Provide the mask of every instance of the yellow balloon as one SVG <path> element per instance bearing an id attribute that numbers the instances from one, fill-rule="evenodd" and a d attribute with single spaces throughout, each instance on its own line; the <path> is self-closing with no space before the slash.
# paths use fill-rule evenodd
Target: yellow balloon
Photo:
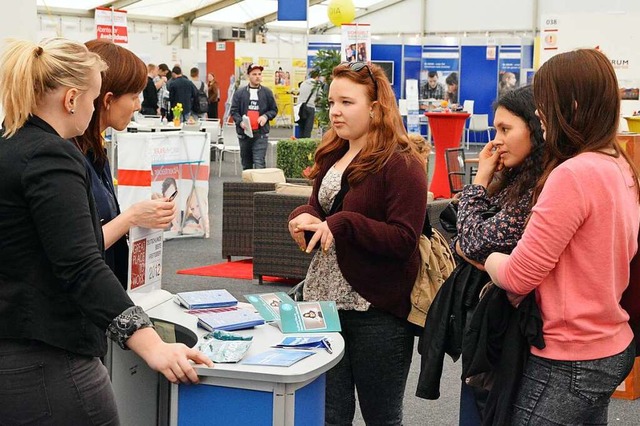
<path id="1" fill-rule="evenodd" d="M 331 0 L 328 6 L 327 13 L 329 19 L 331 23 L 338 27 L 345 23 L 349 23 L 353 21 L 355 17 L 355 7 L 352 0 Z"/>

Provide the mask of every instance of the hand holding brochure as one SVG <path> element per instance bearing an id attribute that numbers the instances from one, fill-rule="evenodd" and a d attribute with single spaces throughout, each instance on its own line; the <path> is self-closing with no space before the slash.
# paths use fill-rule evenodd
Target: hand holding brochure
<path id="1" fill-rule="evenodd" d="M 238 303 L 237 299 L 226 290 L 224 289 L 220 289 L 216 290 L 207 290 L 183 292 L 177 293 L 176 298 L 178 303 L 188 309 L 201 309 L 234 306 Z"/>
<path id="2" fill-rule="evenodd" d="M 244 123 L 244 132 L 247 137 L 252 138 L 253 136 L 253 132 L 251 127 L 251 123 L 249 118 L 247 115 L 243 115 L 242 118 L 242 123 Z"/>

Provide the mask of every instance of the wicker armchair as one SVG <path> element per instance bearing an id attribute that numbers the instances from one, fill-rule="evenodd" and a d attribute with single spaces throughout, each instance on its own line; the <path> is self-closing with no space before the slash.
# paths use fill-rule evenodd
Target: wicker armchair
<path id="1" fill-rule="evenodd" d="M 288 217 L 293 209 L 308 202 L 308 197 L 299 195 L 287 195 L 270 191 L 254 193 L 253 247 L 253 273 L 262 285 L 262 276 L 266 275 L 286 278 L 303 279 L 306 275 L 312 255 L 301 251 L 292 239 L 288 230 Z"/>
<path id="2" fill-rule="evenodd" d="M 251 257 L 253 253 L 253 194 L 260 191 L 271 191 L 275 189 L 276 183 L 238 182 L 223 182 L 223 189 L 222 224 L 222 257 L 226 257 L 230 261 L 232 256 L 242 256 Z"/>
<path id="3" fill-rule="evenodd" d="M 451 201 L 451 199 L 438 199 L 431 202 L 427 204 L 427 211 L 429 218 L 431 226 L 436 229 L 445 237 L 447 241 L 451 241 L 452 234 L 445 231 L 440 224 L 440 214 L 444 209 Z"/>
<path id="4" fill-rule="evenodd" d="M 276 183 L 242 182 L 223 182 L 222 231 L 222 257 L 226 257 L 230 261 L 232 256 L 242 256 L 249 257 L 253 256 L 253 201 L 253 197 L 254 193 L 262 191 L 273 191 L 276 187 Z M 287 179 L 287 183 L 304 184 L 310 184 L 310 181 L 303 179 Z"/>

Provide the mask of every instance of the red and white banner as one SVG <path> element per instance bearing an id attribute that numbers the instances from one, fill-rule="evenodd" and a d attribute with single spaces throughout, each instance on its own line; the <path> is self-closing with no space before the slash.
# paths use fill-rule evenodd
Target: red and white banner
<path id="1" fill-rule="evenodd" d="M 115 43 L 128 44 L 127 12 L 123 10 L 115 10 L 99 7 L 95 9 L 95 18 L 97 37 L 99 39 L 106 39 L 111 40 Z"/>

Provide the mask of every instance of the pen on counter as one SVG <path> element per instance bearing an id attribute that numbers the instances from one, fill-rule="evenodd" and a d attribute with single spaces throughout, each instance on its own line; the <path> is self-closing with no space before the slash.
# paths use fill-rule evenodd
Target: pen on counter
<path id="1" fill-rule="evenodd" d="M 321 341 L 325 344 L 324 345 L 326 350 L 329 354 L 332 354 L 333 351 L 332 350 L 331 345 L 328 339 L 326 339 L 326 338 Z"/>

